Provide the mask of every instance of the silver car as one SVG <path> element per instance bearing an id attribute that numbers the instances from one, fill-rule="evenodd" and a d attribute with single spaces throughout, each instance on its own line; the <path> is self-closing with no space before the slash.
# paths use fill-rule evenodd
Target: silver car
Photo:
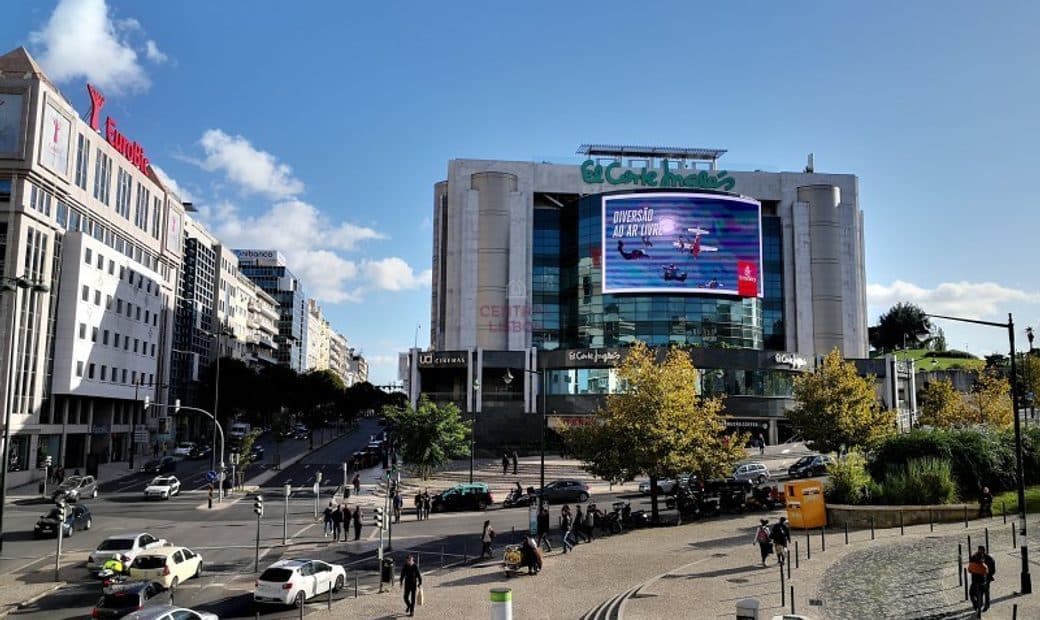
<path id="1" fill-rule="evenodd" d="M 219 620 L 218 616 L 212 613 L 197 611 L 172 605 L 160 605 L 156 606 L 150 606 L 146 608 L 124 616 L 124 620 Z"/>
<path id="2" fill-rule="evenodd" d="M 732 477 L 737 480 L 742 480 L 751 481 L 756 484 L 760 484 L 770 479 L 770 474 L 768 468 L 764 463 L 757 462 L 743 464 L 737 467 L 733 472 Z"/>
<path id="3" fill-rule="evenodd" d="M 70 476 L 65 479 L 52 494 L 52 501 L 64 501 L 75 502 L 80 499 L 91 498 L 96 498 L 98 494 L 97 483 L 94 476 Z"/>

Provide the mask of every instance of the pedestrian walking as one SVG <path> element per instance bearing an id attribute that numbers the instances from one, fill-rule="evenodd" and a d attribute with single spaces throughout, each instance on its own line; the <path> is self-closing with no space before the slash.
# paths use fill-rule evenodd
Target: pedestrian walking
<path id="1" fill-rule="evenodd" d="M 428 520 L 430 516 L 432 501 L 428 489 L 425 489 L 423 495 L 423 515 L 424 520 Z"/>
<path id="2" fill-rule="evenodd" d="M 333 530 L 333 519 L 332 515 L 334 511 L 333 503 L 331 501 L 328 506 L 323 511 L 324 537 L 328 537 Z"/>
<path id="3" fill-rule="evenodd" d="M 537 544 L 534 539 L 529 536 L 525 536 L 521 546 L 521 550 L 522 564 L 528 568 L 528 575 L 536 575 L 540 572 L 542 563 L 539 549 Z"/>
<path id="4" fill-rule="evenodd" d="M 549 535 L 550 517 L 548 507 L 543 505 L 540 510 L 537 517 L 537 530 L 538 538 L 537 543 L 539 547 L 544 546 L 547 552 L 552 552 L 552 547 L 549 540 Z"/>
<path id="5" fill-rule="evenodd" d="M 354 541 L 359 541 L 362 527 L 362 512 L 361 507 L 359 504 L 355 509 L 352 516 L 354 529 Z"/>
<path id="6" fill-rule="evenodd" d="M 584 523 L 584 533 L 591 542 L 594 538 L 594 525 L 595 527 L 597 509 L 595 504 L 589 504 L 587 508 Z"/>
<path id="7" fill-rule="evenodd" d="M 764 568 L 767 559 L 773 551 L 773 545 L 770 535 L 771 533 L 768 524 L 768 519 L 760 519 L 760 525 L 756 530 L 755 536 L 752 543 L 759 545 L 761 556 L 761 564 Z"/>
<path id="8" fill-rule="evenodd" d="M 490 525 L 490 520 L 485 520 L 481 537 L 482 546 L 481 559 L 486 558 L 493 558 L 492 545 L 495 535 L 494 529 Z"/>
<path id="9" fill-rule="evenodd" d="M 335 506 L 331 511 L 333 542 L 339 541 L 341 532 L 344 526 L 344 516 L 340 506 Z"/>
<path id="10" fill-rule="evenodd" d="M 780 517 L 779 521 L 771 527 L 770 538 L 773 544 L 773 549 L 777 556 L 779 564 L 783 564 L 786 558 L 787 552 L 787 548 L 790 543 L 790 531 L 786 517 Z"/>
<path id="11" fill-rule="evenodd" d="M 361 483 L 359 474 L 355 472 L 355 475 L 352 480 L 355 495 L 360 494 L 360 489 Z"/>
<path id="12" fill-rule="evenodd" d="M 766 443 L 765 439 L 761 431 L 757 436 L 757 442 L 761 456 L 764 454 Z"/>
<path id="13" fill-rule="evenodd" d="M 508 471 L 509 462 L 509 458 L 507 454 L 503 451 L 502 461 L 501 459 L 502 467 L 502 475 L 506 475 Z"/>
<path id="14" fill-rule="evenodd" d="M 342 541 L 346 543 L 349 539 L 349 532 L 352 521 L 352 513 L 348 505 L 344 504 L 341 507 L 343 514 L 343 536 Z"/>
<path id="15" fill-rule="evenodd" d="M 994 558 L 989 554 L 984 546 L 979 546 L 978 551 L 983 554 L 983 560 L 987 567 L 987 577 L 983 592 L 984 601 L 982 611 L 988 611 L 990 607 L 990 587 L 995 578 L 996 567 Z"/>
<path id="16" fill-rule="evenodd" d="M 569 506 L 565 506 L 561 509 L 560 526 L 562 534 L 562 542 L 564 554 L 573 549 L 574 543 L 571 539 L 572 535 L 572 518 L 569 510 Z"/>
<path id="17" fill-rule="evenodd" d="M 576 535 L 574 536 L 583 538 L 586 543 L 591 542 L 591 538 L 584 532 L 585 524 L 585 516 L 580 505 L 576 509 L 574 516 L 573 524 L 571 530 Z"/>
<path id="18" fill-rule="evenodd" d="M 976 552 L 970 556 L 967 568 L 970 578 L 969 596 L 977 617 L 981 617 L 982 612 L 988 610 L 988 598 L 986 594 L 991 581 L 990 568 L 991 563 L 995 570 L 995 562 L 988 555 L 984 546 L 979 546 Z"/>
<path id="19" fill-rule="evenodd" d="M 414 498 L 414 504 L 415 508 L 416 520 L 422 520 L 423 516 L 423 498 L 422 493 L 417 491 L 417 492 Z"/>
<path id="20" fill-rule="evenodd" d="M 980 493 L 979 502 L 979 517 L 982 518 L 992 517 L 992 510 L 993 496 L 988 487 L 983 486 Z"/>
<path id="21" fill-rule="evenodd" d="M 513 475 L 517 475 L 518 471 L 518 454 L 516 450 L 513 450 L 512 455 L 512 461 Z"/>
<path id="22" fill-rule="evenodd" d="M 406 611 L 409 616 L 414 616 L 414 611 L 418 589 L 422 586 L 422 576 L 412 554 L 408 554 L 400 573 L 399 584 L 403 586 L 403 596 L 406 607 Z"/>
<path id="23" fill-rule="evenodd" d="M 402 495 L 398 490 L 393 498 L 393 504 L 394 522 L 399 524 L 403 505 L 403 499 Z"/>

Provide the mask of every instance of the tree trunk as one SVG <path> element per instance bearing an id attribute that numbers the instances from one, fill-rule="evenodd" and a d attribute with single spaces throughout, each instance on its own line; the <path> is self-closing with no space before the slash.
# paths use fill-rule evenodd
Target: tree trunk
<path id="1" fill-rule="evenodd" d="M 651 520 L 652 524 L 657 525 L 659 522 L 658 497 L 658 478 L 654 475 L 650 475 L 651 510 Z"/>

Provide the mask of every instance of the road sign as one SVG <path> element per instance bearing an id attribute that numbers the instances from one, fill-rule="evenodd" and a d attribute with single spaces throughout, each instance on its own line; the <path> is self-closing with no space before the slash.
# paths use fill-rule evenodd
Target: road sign
<path id="1" fill-rule="evenodd" d="M 134 436 L 134 441 L 139 444 L 143 443 L 147 443 L 149 439 L 149 433 L 147 429 L 136 429 Z"/>
<path id="2" fill-rule="evenodd" d="M 217 472 L 213 471 L 208 471 L 206 474 L 206 478 L 208 482 L 212 483 L 217 482 L 218 478 Z"/>

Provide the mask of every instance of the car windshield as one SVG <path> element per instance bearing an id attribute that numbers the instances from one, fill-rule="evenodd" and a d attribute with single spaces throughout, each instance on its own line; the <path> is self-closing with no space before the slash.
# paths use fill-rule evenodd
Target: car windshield
<path id="1" fill-rule="evenodd" d="M 283 583 L 287 581 L 292 577 L 293 571 L 285 568 L 269 568 L 261 574 L 259 580 L 262 581 L 278 583 Z"/>
<path id="2" fill-rule="evenodd" d="M 132 549 L 133 545 L 133 539 L 112 538 L 114 539 L 108 539 L 104 541 L 98 546 L 97 550 L 102 551 L 115 551 Z"/>
<path id="3" fill-rule="evenodd" d="M 45 516 L 44 518 L 49 519 L 53 519 L 57 520 L 59 517 L 59 512 L 57 508 L 52 508 Z"/>
<path id="4" fill-rule="evenodd" d="M 145 467 L 147 468 L 154 467 L 159 465 L 159 461 L 157 460 L 152 460 L 145 463 Z"/>
<path id="5" fill-rule="evenodd" d="M 805 456 L 797 460 L 794 466 L 800 466 L 808 464 L 812 462 L 815 456 Z"/>
<path id="6" fill-rule="evenodd" d="M 71 488 L 75 487 L 79 485 L 82 479 L 79 477 L 69 477 L 61 484 L 61 488 Z"/>
<path id="7" fill-rule="evenodd" d="M 194 446 L 194 444 L 189 442 L 183 442 L 179 444 L 180 449 L 181 448 L 190 448 Z"/>
<path id="8" fill-rule="evenodd" d="M 165 556 L 140 556 L 135 558 L 131 566 L 132 568 L 143 569 L 159 569 L 164 567 L 166 563 L 166 559 Z"/>
<path id="9" fill-rule="evenodd" d="M 167 486 L 172 484 L 172 479 L 168 477 L 158 477 L 152 480 L 151 485 L 156 486 Z"/>
<path id="10" fill-rule="evenodd" d="M 129 607 L 137 607 L 139 604 L 139 595 L 137 591 L 120 591 L 109 594 L 105 594 L 102 598 L 100 608 L 121 609 Z"/>

